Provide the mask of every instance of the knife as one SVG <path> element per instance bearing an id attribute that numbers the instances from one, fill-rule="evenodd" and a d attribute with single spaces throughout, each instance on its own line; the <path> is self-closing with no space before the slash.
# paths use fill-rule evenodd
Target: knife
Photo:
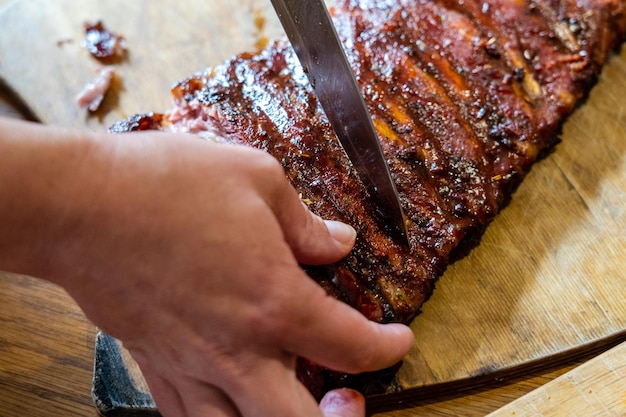
<path id="1" fill-rule="evenodd" d="M 406 224 L 401 204 L 375 129 L 358 84 L 348 61 L 342 45 L 323 0 L 270 0 L 321 105 L 337 137 L 353 165 L 359 177 L 369 191 L 370 195 L 386 225 L 390 226 L 390 232 L 394 233 L 409 247 L 409 242 Z"/>

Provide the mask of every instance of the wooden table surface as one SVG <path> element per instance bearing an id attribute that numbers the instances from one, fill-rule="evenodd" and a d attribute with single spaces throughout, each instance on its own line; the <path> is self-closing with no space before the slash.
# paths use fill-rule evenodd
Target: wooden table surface
<path id="1" fill-rule="evenodd" d="M 90 397 L 95 329 L 75 303 L 62 288 L 34 278 L 0 272 L 0 416 L 6 417 L 69 416 L 98 416 Z M 585 356 L 563 363 L 554 363 L 551 368 L 540 369 L 516 379 L 501 381 L 493 381 L 490 385 L 467 392 L 451 392 L 446 395 L 399 404 L 388 410 L 369 410 L 377 417 L 440 416 L 483 416 L 503 406 L 563 374 L 600 353 L 594 352 Z M 23 118 L 28 117 L 6 89 L 0 87 L 0 116 Z"/>
<path id="2" fill-rule="evenodd" d="M 0 416 L 7 417 L 72 416 L 93 417 L 98 415 L 92 403 L 90 391 L 92 374 L 95 328 L 84 316 L 78 307 L 62 288 L 38 279 L 0 272 Z M 546 369 L 542 369 L 514 380 L 504 381 L 494 381 L 491 385 L 469 392 L 458 393 L 452 392 L 447 395 L 398 405 L 392 410 L 375 410 L 371 417 L 448 416 L 484 416 L 563 374 L 586 360 L 591 359 L 591 355 Z M 0 114 L 6 115 L 7 111 L 0 103 Z"/>

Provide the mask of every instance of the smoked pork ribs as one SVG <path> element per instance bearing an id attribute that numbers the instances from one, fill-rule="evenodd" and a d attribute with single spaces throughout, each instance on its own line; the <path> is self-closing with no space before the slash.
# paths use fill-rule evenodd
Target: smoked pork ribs
<path id="1" fill-rule="evenodd" d="M 432 291 L 435 283 L 459 248 L 480 236 L 530 168 L 531 164 L 557 141 L 563 120 L 594 84 L 605 61 L 624 39 L 626 27 L 625 0 L 339 0 L 332 9 L 333 18 L 371 113 L 406 213 L 411 249 L 392 239 L 334 134 L 289 43 L 281 38 L 259 52 L 240 54 L 222 64 L 182 80 L 173 88 L 174 106 L 168 113 L 133 116 L 110 127 L 112 132 L 153 129 L 189 132 L 203 137 L 260 148 L 276 157 L 310 209 L 325 218 L 341 220 L 354 226 L 359 233 L 353 253 L 333 266 L 306 268 L 308 273 L 333 296 L 346 302 L 371 319 L 380 322 L 410 322 Z M 303 363 L 300 376 L 316 395 L 343 382 Z"/>

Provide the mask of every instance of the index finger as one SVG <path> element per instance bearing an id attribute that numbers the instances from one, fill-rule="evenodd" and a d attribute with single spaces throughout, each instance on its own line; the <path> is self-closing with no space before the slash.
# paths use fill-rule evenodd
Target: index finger
<path id="1" fill-rule="evenodd" d="M 408 351 L 412 345 L 414 337 L 409 327 L 401 324 L 381 324 L 369 320 L 356 310 L 344 303 L 329 296 L 317 283 L 309 279 L 299 282 L 298 296 L 291 299 L 295 301 L 291 307 L 288 328 L 281 331 L 283 346 L 290 352 L 313 361 L 325 367 L 341 372 L 356 373 L 382 369 L 397 363 Z"/>

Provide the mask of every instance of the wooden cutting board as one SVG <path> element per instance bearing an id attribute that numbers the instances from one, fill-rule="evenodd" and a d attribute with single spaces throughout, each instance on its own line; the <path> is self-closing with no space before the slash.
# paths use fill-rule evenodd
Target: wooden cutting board
<path id="1" fill-rule="evenodd" d="M 626 417 L 626 342 L 610 350 L 513 402 L 490 414 L 486 417 L 570 417 L 574 416 L 615 417 Z"/>
<path id="2" fill-rule="evenodd" d="M 513 201 L 489 227 L 480 244 L 470 255 L 450 267 L 440 280 L 434 294 L 411 325 L 417 341 L 393 380 L 370 393 L 372 402 L 387 402 L 480 384 L 592 350 L 626 339 L 626 48 L 612 58 L 590 96 L 564 126 L 563 141 L 549 157 L 537 164 L 514 196 Z M 104 131 L 111 123 L 134 113 L 167 110 L 170 106 L 169 87 L 178 80 L 239 52 L 254 50 L 266 40 L 282 33 L 267 1 L 239 0 L 185 1 L 184 6 L 173 0 L 133 1 L 17 0 L 0 13 L 0 76 L 43 122 Z M 118 81 L 99 112 L 91 116 L 76 106 L 74 96 L 93 76 L 98 64 L 81 46 L 84 22 L 100 20 L 127 39 L 128 57 L 118 65 Z M 106 409 L 152 411 L 154 406 L 135 365 L 115 341 L 102 334 L 97 341 L 96 399 L 109 401 Z"/>
<path id="3" fill-rule="evenodd" d="M 103 130 L 115 121 L 135 113 L 168 109 L 171 103 L 169 90 L 173 83 L 209 65 L 213 65 L 238 52 L 250 50 L 269 36 L 278 36 L 272 29 L 280 26 L 262 22 L 267 17 L 272 17 L 269 1 L 247 0 L 218 0 L 177 2 L 172 0 L 102 1 L 91 0 L 81 1 L 62 0 L 51 2 L 43 0 L 19 0 L 8 4 L 2 14 L 0 48 L 0 76 L 26 103 L 42 122 Z M 125 36 L 129 52 L 127 58 L 117 66 L 118 77 L 112 92 L 104 102 L 102 111 L 90 116 L 76 105 L 74 98 L 84 85 L 95 77 L 96 71 L 102 64 L 91 57 L 82 46 L 85 22 L 94 22 L 101 19 L 110 30 Z"/>

